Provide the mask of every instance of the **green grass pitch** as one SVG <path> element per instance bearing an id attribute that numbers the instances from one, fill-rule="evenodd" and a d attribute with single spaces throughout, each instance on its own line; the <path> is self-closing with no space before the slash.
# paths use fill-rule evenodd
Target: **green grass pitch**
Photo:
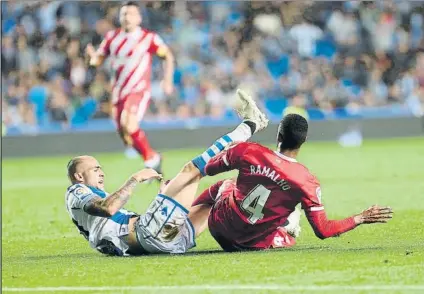
<path id="1" fill-rule="evenodd" d="M 229 254 L 220 252 L 218 246 L 207 232 L 198 238 L 195 250 L 184 256 L 154 256 L 131 258 L 105 257 L 90 248 L 68 217 L 64 203 L 64 193 L 68 185 L 65 168 L 68 157 L 4 159 L 2 165 L 2 291 L 65 293 L 83 292 L 90 293 L 266 293 L 300 292 L 365 293 L 424 293 L 424 138 L 413 138 L 376 141 L 368 141 L 360 148 L 342 148 L 334 143 L 307 143 L 298 158 L 321 180 L 324 205 L 330 218 L 342 218 L 358 212 L 373 204 L 390 205 L 396 213 L 389 224 L 365 225 L 340 237 L 322 241 L 315 237 L 303 215 L 301 219 L 303 230 L 296 246 L 287 250 Z M 106 174 L 106 187 L 110 191 L 118 188 L 127 177 L 141 166 L 139 160 L 128 160 L 121 154 L 97 154 Z M 164 170 L 167 178 L 175 175 L 183 164 L 202 151 L 201 149 L 164 151 Z M 139 185 L 127 208 L 141 213 L 155 196 L 158 184 Z M 215 177 L 202 180 L 200 192 L 219 178 Z"/>

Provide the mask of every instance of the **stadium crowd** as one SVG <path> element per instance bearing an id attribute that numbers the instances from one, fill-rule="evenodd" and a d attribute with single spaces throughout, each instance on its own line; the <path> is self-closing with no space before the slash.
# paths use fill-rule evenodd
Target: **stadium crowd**
<path id="1" fill-rule="evenodd" d="M 176 90 L 172 97 L 164 96 L 160 86 L 162 70 L 156 58 L 153 74 L 152 91 L 153 98 L 148 116 L 163 119 L 176 116 L 182 118 L 201 116 L 221 117 L 225 111 L 227 98 L 239 84 L 253 85 L 261 101 L 276 101 L 304 109 L 315 108 L 326 110 L 342 107 L 380 106 L 395 103 L 404 104 L 419 115 L 424 104 L 424 11 L 419 2 L 397 1 L 373 1 L 321 2 L 303 1 L 281 2 L 230 2 L 222 1 L 200 2 L 178 2 L 142 1 L 143 26 L 158 32 L 176 55 L 177 68 L 174 78 Z M 98 47 L 104 34 L 118 25 L 119 2 L 99 1 L 14 1 L 1 2 L 2 14 L 2 115 L 4 125 L 18 127 L 27 132 L 35 132 L 37 128 L 52 121 L 59 122 L 65 126 L 95 118 L 109 117 L 110 88 L 108 64 L 97 72 L 87 66 L 84 50 L 89 41 Z"/>

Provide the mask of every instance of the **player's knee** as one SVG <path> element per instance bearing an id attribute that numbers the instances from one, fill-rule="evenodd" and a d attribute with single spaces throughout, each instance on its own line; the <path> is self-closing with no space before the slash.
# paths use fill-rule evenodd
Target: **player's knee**
<path id="1" fill-rule="evenodd" d="M 191 162 L 189 162 L 185 164 L 182 169 L 181 172 L 188 173 L 190 173 L 194 171 L 198 171 L 198 168 Z"/>
<path id="2" fill-rule="evenodd" d="M 121 131 L 125 134 L 130 134 L 130 133 L 126 125 L 121 123 L 120 128 Z"/>
<path id="3" fill-rule="evenodd" d="M 138 121 L 136 116 L 131 114 L 129 114 L 125 122 L 125 127 L 128 133 L 130 133 L 130 134 L 138 130 L 139 128 L 139 121 Z"/>
<path id="4" fill-rule="evenodd" d="M 119 118 L 119 123 L 123 129 L 126 129 L 128 118 L 127 112 L 124 110 L 123 110 Z"/>
<path id="5" fill-rule="evenodd" d="M 192 162 L 189 162 L 185 164 L 180 172 L 180 174 L 182 174 L 189 177 L 190 181 L 197 180 L 201 178 L 201 174 L 199 170 Z"/>
<path id="6" fill-rule="evenodd" d="M 121 117 L 120 124 L 123 131 L 129 134 L 130 134 L 136 131 L 138 129 L 136 128 L 135 128 L 133 123 L 132 122 L 131 117 L 128 113 L 124 112 L 123 112 Z"/>

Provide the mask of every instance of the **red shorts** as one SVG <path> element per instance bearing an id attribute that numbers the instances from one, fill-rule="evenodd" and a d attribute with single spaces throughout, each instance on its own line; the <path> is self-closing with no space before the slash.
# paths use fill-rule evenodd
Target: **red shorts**
<path id="1" fill-rule="evenodd" d="M 208 223 L 210 233 L 225 251 L 255 250 L 259 250 L 277 248 L 286 248 L 294 246 L 296 242 L 294 238 L 282 227 L 273 227 L 269 224 L 263 223 L 259 225 L 255 225 L 249 224 L 243 221 L 233 207 L 232 199 L 236 185 L 233 180 L 221 181 L 212 186 L 200 195 L 193 205 L 200 204 L 209 204 L 211 199 L 214 199 L 215 203 L 212 208 L 209 216 Z"/>
<path id="2" fill-rule="evenodd" d="M 141 121 L 144 116 L 149 104 L 151 96 L 150 91 L 142 91 L 144 92 L 133 93 L 129 94 L 124 98 L 118 101 L 114 106 L 116 109 L 115 116 L 115 120 L 119 128 L 120 124 L 122 113 L 125 109 L 129 114 L 133 114 L 137 115 L 138 119 Z"/>

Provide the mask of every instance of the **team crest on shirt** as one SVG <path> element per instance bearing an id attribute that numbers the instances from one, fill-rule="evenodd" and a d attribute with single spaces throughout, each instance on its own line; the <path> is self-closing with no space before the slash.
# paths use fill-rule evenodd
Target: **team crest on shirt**
<path id="1" fill-rule="evenodd" d="M 321 189 L 319 186 L 316 190 L 316 195 L 319 201 L 320 204 L 322 202 L 321 193 Z"/>
<path id="2" fill-rule="evenodd" d="M 90 194 L 92 192 L 86 187 L 79 187 L 75 190 L 74 194 L 79 197 L 85 196 Z"/>

